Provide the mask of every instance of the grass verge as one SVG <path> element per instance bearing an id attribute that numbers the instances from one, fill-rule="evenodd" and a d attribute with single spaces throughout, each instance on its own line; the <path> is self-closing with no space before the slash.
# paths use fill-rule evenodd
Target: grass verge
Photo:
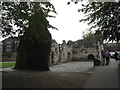
<path id="1" fill-rule="evenodd" d="M 0 68 L 4 68 L 13 67 L 15 66 L 15 62 L 4 62 L 6 63 L 0 62 Z"/>

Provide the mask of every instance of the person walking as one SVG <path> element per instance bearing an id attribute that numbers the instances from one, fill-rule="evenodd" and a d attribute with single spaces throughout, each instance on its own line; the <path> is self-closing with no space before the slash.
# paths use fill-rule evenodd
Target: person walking
<path id="1" fill-rule="evenodd" d="M 105 53 L 106 65 L 109 65 L 110 59 L 111 54 L 109 53 L 111 52 L 107 51 Z"/>
<path id="2" fill-rule="evenodd" d="M 105 65 L 105 50 L 103 50 L 101 51 L 102 61 L 102 65 Z"/>
<path id="3" fill-rule="evenodd" d="M 115 57 L 116 62 L 118 59 L 118 53 L 116 51 L 114 55 Z"/>

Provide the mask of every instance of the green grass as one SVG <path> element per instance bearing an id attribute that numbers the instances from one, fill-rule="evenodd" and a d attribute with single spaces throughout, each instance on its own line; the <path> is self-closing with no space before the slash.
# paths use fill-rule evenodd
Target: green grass
<path id="1" fill-rule="evenodd" d="M 0 68 L 4 68 L 13 67 L 15 66 L 15 62 L 10 62 L 2 63 L 1 61 L 0 66 Z"/>

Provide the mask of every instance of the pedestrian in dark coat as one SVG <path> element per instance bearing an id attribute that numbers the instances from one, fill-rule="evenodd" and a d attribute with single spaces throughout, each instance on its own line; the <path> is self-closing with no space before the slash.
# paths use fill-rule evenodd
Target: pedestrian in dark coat
<path id="1" fill-rule="evenodd" d="M 116 62 L 118 59 L 118 53 L 116 51 L 114 55 L 115 57 Z"/>
<path id="2" fill-rule="evenodd" d="M 105 51 L 103 49 L 101 52 L 102 60 L 101 59 L 102 63 L 101 61 L 102 65 L 105 65 Z"/>
<path id="3" fill-rule="evenodd" d="M 109 51 L 106 51 L 105 53 L 106 65 L 109 65 L 110 57 L 111 55 Z"/>

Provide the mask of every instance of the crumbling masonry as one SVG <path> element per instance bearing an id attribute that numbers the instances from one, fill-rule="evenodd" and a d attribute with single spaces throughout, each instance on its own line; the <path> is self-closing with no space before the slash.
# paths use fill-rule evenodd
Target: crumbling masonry
<path id="1" fill-rule="evenodd" d="M 52 43 L 50 57 L 50 65 L 53 65 L 66 62 L 72 61 L 72 46 L 68 45 L 70 44 L 65 42 L 67 41 L 63 41 L 63 43 L 62 44 L 58 44 L 55 40 L 52 40 Z"/>
<path id="2" fill-rule="evenodd" d="M 87 60 L 87 56 L 90 54 L 92 54 L 96 56 L 99 55 L 98 45 L 96 44 L 94 40 L 90 41 L 82 39 L 80 40 L 78 40 L 74 42 L 72 41 L 68 41 L 67 44 L 65 40 L 63 40 L 62 44 L 58 44 L 55 40 L 52 40 L 51 50 L 50 55 L 49 65 L 54 65 L 62 63 L 69 62 L 75 60 L 81 61 L 82 60 Z M 2 53 L 10 52 L 8 53 L 12 53 L 15 52 L 17 47 L 18 47 L 19 43 L 19 40 L 18 39 L 12 40 L 10 39 L 12 38 L 7 38 L 9 39 L 5 39 L 3 42 L 2 47 L 3 50 L 1 51 L 5 51 Z M 17 41 L 17 45 L 16 43 Z"/>
<path id="3" fill-rule="evenodd" d="M 70 41 L 67 42 L 67 44 L 65 40 L 64 39 L 62 44 L 58 44 L 54 39 L 52 42 L 52 44 L 50 56 L 50 65 L 53 65 L 66 62 L 75 61 L 75 60 L 79 61 L 84 60 L 88 60 L 88 58 L 87 58 L 89 54 L 94 54 L 92 55 L 98 56 L 99 54 L 98 49 L 98 45 L 94 42 L 96 41 L 90 41 L 86 40 L 88 41 L 81 39 L 83 40 L 78 40 L 74 42 Z"/>

